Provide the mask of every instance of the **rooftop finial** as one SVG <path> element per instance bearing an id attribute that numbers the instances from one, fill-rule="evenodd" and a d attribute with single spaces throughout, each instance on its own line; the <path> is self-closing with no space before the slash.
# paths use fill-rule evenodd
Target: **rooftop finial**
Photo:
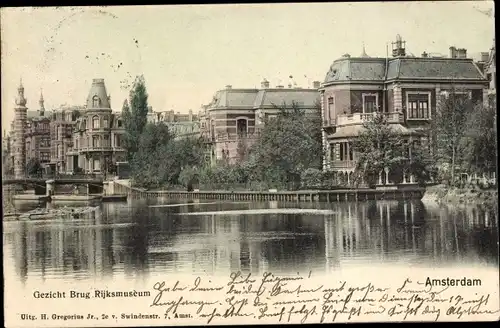
<path id="1" fill-rule="evenodd" d="M 366 52 L 365 48 L 365 44 L 363 41 L 362 46 L 362 53 L 360 57 L 366 58 L 369 57 Z"/>

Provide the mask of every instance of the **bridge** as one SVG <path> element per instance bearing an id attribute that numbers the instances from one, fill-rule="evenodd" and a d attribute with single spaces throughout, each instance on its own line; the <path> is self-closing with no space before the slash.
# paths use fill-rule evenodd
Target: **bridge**
<path id="1" fill-rule="evenodd" d="M 17 178 L 12 176 L 4 176 L 2 180 L 2 186 L 15 185 L 22 186 L 23 190 L 30 189 L 34 189 L 36 195 L 46 195 L 48 196 L 63 193 L 63 194 L 76 193 L 73 188 L 78 189 L 78 193 L 83 194 L 99 194 L 103 192 L 104 179 L 102 176 L 88 175 L 41 175 L 36 176 L 29 176 L 21 178 Z M 65 187 L 69 185 L 73 186 L 71 188 Z"/>
<path id="2" fill-rule="evenodd" d="M 79 177 L 29 177 L 18 179 L 20 178 L 8 177 L 4 177 L 2 180 L 2 185 L 17 184 L 22 184 L 20 185 L 29 184 L 45 184 L 49 180 L 53 180 L 55 184 L 103 184 L 104 179 L 102 178 L 89 177 L 85 178 Z"/>

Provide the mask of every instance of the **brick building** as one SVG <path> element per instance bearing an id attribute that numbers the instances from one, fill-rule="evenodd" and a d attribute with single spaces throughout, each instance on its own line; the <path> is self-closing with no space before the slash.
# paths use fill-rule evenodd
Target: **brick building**
<path id="1" fill-rule="evenodd" d="M 126 152 L 122 145 L 122 141 L 124 130 L 124 126 L 121 117 L 121 113 L 117 113 L 112 111 L 109 97 L 106 90 L 104 79 L 94 79 L 87 98 L 85 109 L 81 111 L 80 115 L 75 122 L 72 137 L 72 147 L 64 154 L 66 155 L 67 171 L 72 172 L 83 171 L 84 173 L 97 174 L 101 174 L 108 170 L 113 163 L 119 162 L 125 160 Z"/>
<path id="2" fill-rule="evenodd" d="M 270 118 L 277 115 L 279 111 L 278 107 L 284 105 L 291 106 L 293 102 L 300 108 L 313 113 L 318 106 L 319 98 L 317 88 L 319 88 L 319 82 L 315 82 L 312 88 L 292 88 L 292 84 L 287 88 L 279 85 L 272 89 L 268 81 L 264 79 L 260 89 L 234 89 L 229 85 L 223 90 L 217 91 L 209 104 L 203 107 L 200 123 L 200 133 L 207 142 L 209 150 L 209 156 L 212 162 L 225 158 L 233 163 L 238 161 L 238 148 L 243 142 L 245 147 L 251 147 L 255 140 L 266 117 Z"/>
<path id="3" fill-rule="evenodd" d="M 442 57 L 434 57 L 424 52 L 420 57 L 406 55 L 405 43 L 399 35 L 393 43 L 392 58 L 369 58 L 365 51 L 358 57 L 345 56 L 333 62 L 320 89 L 323 121 L 323 141 L 326 151 L 323 166 L 325 170 L 336 172 L 338 180 L 349 183 L 355 168 L 356 154 L 351 148 L 351 142 L 363 129 L 362 124 L 376 112 L 383 113 L 394 130 L 406 136 L 410 142 L 426 142 L 428 137 L 426 131 L 442 98 L 452 89 L 460 90 L 475 102 L 486 102 L 488 90 L 488 81 L 474 61 L 467 57 L 467 50 L 450 47 L 450 56 L 446 58 Z M 382 171 L 378 183 L 413 182 L 413 176 L 392 177 L 388 171 L 385 175 Z"/>

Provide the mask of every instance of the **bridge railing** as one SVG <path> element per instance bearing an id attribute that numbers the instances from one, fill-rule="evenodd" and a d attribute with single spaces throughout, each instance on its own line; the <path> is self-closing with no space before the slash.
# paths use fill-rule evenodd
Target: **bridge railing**
<path id="1" fill-rule="evenodd" d="M 60 179 L 69 180 L 87 180 L 92 181 L 99 180 L 103 180 L 103 176 L 95 174 L 62 174 L 36 174 L 34 175 L 30 175 L 26 176 L 21 179 L 17 179 L 14 175 L 9 175 L 3 176 L 3 179 L 8 180 L 21 180 L 42 179 L 53 179 L 62 180 Z"/>

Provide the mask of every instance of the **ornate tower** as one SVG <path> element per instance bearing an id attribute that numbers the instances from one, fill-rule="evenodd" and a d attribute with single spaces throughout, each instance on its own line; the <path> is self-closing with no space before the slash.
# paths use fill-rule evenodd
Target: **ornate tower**
<path id="1" fill-rule="evenodd" d="M 15 110 L 14 127 L 14 141 L 13 145 L 14 163 L 14 172 L 15 178 L 20 179 L 25 177 L 25 164 L 26 166 L 25 159 L 26 161 L 25 152 L 25 129 L 27 117 L 27 109 L 26 105 L 27 101 L 24 95 L 24 88 L 21 81 L 18 90 L 18 95 L 15 102 L 16 104 Z"/>
<path id="2" fill-rule="evenodd" d="M 40 112 L 40 116 L 44 116 L 44 110 L 45 112 L 44 104 L 44 100 L 42 90 L 40 92 L 39 107 Z"/>

